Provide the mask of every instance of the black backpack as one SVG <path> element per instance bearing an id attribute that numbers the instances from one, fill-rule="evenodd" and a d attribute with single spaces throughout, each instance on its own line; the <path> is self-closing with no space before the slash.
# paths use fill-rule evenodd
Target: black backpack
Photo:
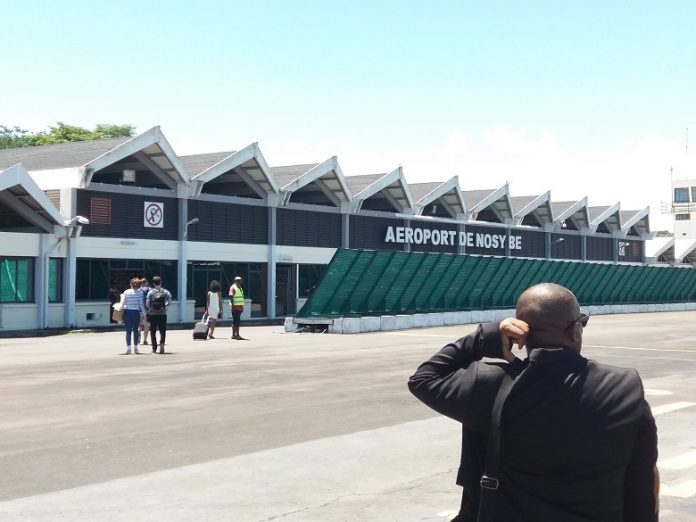
<path id="1" fill-rule="evenodd" d="M 166 298 L 163 289 L 159 288 L 154 290 L 151 301 L 150 309 L 157 311 L 161 311 L 165 309 L 166 305 Z"/>

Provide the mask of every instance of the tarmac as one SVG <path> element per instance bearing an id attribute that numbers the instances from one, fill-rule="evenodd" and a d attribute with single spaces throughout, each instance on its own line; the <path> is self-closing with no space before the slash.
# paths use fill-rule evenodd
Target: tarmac
<path id="1" fill-rule="evenodd" d="M 454 481 L 459 458 L 460 425 L 431 411 L 410 395 L 405 382 L 418 364 L 448 342 L 474 330 L 472 325 L 352 335 L 284 333 L 282 326 L 241 327 L 246 341 L 230 340 L 230 327 L 218 328 L 216 340 L 193 341 L 189 330 L 168 331 L 165 355 L 152 354 L 147 346 L 141 347 L 142 355 L 125 355 L 124 332 L 84 332 L 32 338 L 0 339 L 0 391 L 4 400 L 0 422 L 0 521 L 346 521 L 447 521 L 456 513 L 460 492 Z M 696 419 L 696 401 L 693 384 L 696 373 L 696 348 L 688 340 L 694 312 L 593 316 L 585 332 L 583 355 L 606 363 L 638 368 L 658 423 L 662 480 L 661 521 L 696 522 L 696 443 L 690 429 Z"/>

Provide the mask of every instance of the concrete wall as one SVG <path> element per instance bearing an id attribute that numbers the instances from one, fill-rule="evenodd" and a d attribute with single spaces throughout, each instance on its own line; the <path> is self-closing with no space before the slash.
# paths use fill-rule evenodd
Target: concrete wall
<path id="1" fill-rule="evenodd" d="M 0 304 L 0 329 L 5 330 L 10 330 L 33 329 L 39 328 L 38 305 L 34 303 L 9 303 L 7 304 Z"/>
<path id="2" fill-rule="evenodd" d="M 39 324 L 38 305 L 34 303 L 6 303 L 0 305 L 0 330 L 27 330 L 44 328 Z M 110 303 L 105 301 L 91 302 L 77 302 L 75 306 L 75 325 L 80 328 L 85 328 L 109 326 L 112 309 Z M 50 303 L 47 309 L 47 328 L 63 328 L 65 324 L 65 303 Z M 174 300 L 168 310 L 168 323 L 178 322 L 179 302 Z M 194 315 L 195 301 L 187 299 L 184 322 L 194 322 Z M 251 319 L 251 300 L 245 300 L 245 309 L 241 319 Z M 223 306 L 223 317 L 231 320 L 231 314 L 228 306 Z"/>
<path id="3" fill-rule="evenodd" d="M 65 303 L 50 303 L 47 308 L 47 315 L 46 319 L 48 328 L 60 328 L 64 327 L 65 323 Z"/>
<path id="4" fill-rule="evenodd" d="M 110 319 L 112 311 L 110 302 L 91 302 L 77 302 L 75 306 L 75 318 L 76 326 L 83 328 L 106 326 L 110 325 Z M 168 318 L 168 323 L 173 323 L 178 322 L 180 301 L 173 301 L 167 310 Z M 195 300 L 187 300 L 185 305 L 186 307 L 184 318 L 184 322 L 194 322 L 194 316 Z M 64 324 L 61 318 L 60 327 Z"/>

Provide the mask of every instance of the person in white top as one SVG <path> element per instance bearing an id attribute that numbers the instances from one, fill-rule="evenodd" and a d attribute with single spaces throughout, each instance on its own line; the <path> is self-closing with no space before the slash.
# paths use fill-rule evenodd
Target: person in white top
<path id="1" fill-rule="evenodd" d="M 125 353 L 127 355 L 131 353 L 131 337 L 134 345 L 135 354 L 139 354 L 138 347 L 139 333 L 138 329 L 142 313 L 145 311 L 143 295 L 140 289 L 140 281 L 137 277 L 130 280 L 130 288 L 125 291 L 121 296 L 120 304 L 124 313 L 123 318 L 125 326 L 127 350 Z"/>
<path id="2" fill-rule="evenodd" d="M 221 284 L 216 280 L 212 280 L 206 298 L 206 307 L 205 314 L 207 315 L 209 324 L 209 332 L 208 334 L 210 339 L 214 339 L 213 335 L 217 320 L 222 314 L 222 305 Z"/>

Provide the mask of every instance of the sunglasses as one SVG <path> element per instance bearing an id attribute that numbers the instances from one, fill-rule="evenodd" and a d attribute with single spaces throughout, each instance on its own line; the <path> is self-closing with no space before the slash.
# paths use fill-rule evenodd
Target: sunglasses
<path id="1" fill-rule="evenodd" d="M 588 323 L 589 319 L 589 315 L 585 314 L 581 314 L 580 317 L 571 322 L 567 328 L 568 330 L 572 327 L 577 323 L 581 324 L 584 329 Z"/>

